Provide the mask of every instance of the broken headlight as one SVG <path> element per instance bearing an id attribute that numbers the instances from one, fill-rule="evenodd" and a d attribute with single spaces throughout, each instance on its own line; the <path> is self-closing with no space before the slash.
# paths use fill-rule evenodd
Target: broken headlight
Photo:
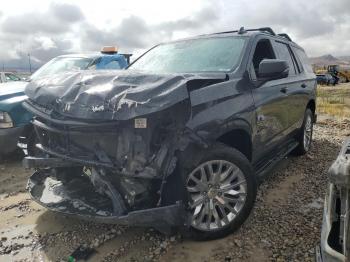
<path id="1" fill-rule="evenodd" d="M 11 118 L 9 114 L 6 112 L 0 112 L 0 128 L 11 128 L 13 127 L 13 123 Z"/>

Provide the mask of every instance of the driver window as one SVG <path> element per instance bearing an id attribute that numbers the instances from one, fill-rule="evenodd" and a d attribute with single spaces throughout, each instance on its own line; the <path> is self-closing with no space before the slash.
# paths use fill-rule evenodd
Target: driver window
<path id="1" fill-rule="evenodd" d="M 262 60 L 265 59 L 275 59 L 276 57 L 273 50 L 270 40 L 266 39 L 262 39 L 257 43 L 253 57 L 253 65 L 256 76 L 258 76 L 259 65 Z"/>

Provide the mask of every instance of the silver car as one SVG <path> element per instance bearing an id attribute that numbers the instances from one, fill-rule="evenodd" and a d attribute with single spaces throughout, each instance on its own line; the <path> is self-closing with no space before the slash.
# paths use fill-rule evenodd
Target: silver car
<path id="1" fill-rule="evenodd" d="M 317 248 L 316 259 L 318 262 L 349 261 L 350 247 L 349 208 L 350 210 L 350 139 L 347 139 L 343 145 L 341 150 L 337 158 L 333 163 L 328 171 L 329 179 L 328 190 L 325 198 L 325 202 L 321 238 L 321 244 L 319 248 Z"/>

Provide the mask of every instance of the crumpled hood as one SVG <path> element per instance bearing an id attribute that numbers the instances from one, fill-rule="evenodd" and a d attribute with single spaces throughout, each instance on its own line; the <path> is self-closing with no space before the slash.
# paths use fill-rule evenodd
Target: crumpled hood
<path id="1" fill-rule="evenodd" d="M 117 71 L 81 71 L 69 72 L 41 79 L 34 80 L 27 85 L 25 92 L 29 99 L 37 104 L 53 110 L 63 115 L 83 119 L 108 120 L 125 120 L 163 110 L 189 97 L 187 87 L 187 83 L 192 80 L 203 79 L 218 79 L 222 80 L 226 78 L 226 74 L 222 73 L 216 74 L 146 74 L 129 70 Z"/>

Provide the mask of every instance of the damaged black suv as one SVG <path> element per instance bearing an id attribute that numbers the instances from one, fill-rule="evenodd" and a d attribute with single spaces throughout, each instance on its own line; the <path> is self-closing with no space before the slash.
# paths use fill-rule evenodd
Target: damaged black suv
<path id="1" fill-rule="evenodd" d="M 24 161 L 24 166 L 36 169 L 28 183 L 28 188 L 33 198 L 42 205 L 54 211 L 77 216 L 81 218 L 101 222 L 152 226 L 162 230 L 179 226 L 198 238 L 205 239 L 221 237 L 238 228 L 250 214 L 256 196 L 257 178 L 268 172 L 280 160 L 291 152 L 304 155 L 310 148 L 315 117 L 315 101 L 316 79 L 304 51 L 285 34 L 276 35 L 270 28 L 241 30 L 217 33 L 156 45 L 123 71 L 71 72 L 31 81 L 26 88 L 27 100 L 23 105 L 35 115 L 33 122 L 37 136 L 36 147 L 42 151 L 41 157 L 28 156 Z"/>

